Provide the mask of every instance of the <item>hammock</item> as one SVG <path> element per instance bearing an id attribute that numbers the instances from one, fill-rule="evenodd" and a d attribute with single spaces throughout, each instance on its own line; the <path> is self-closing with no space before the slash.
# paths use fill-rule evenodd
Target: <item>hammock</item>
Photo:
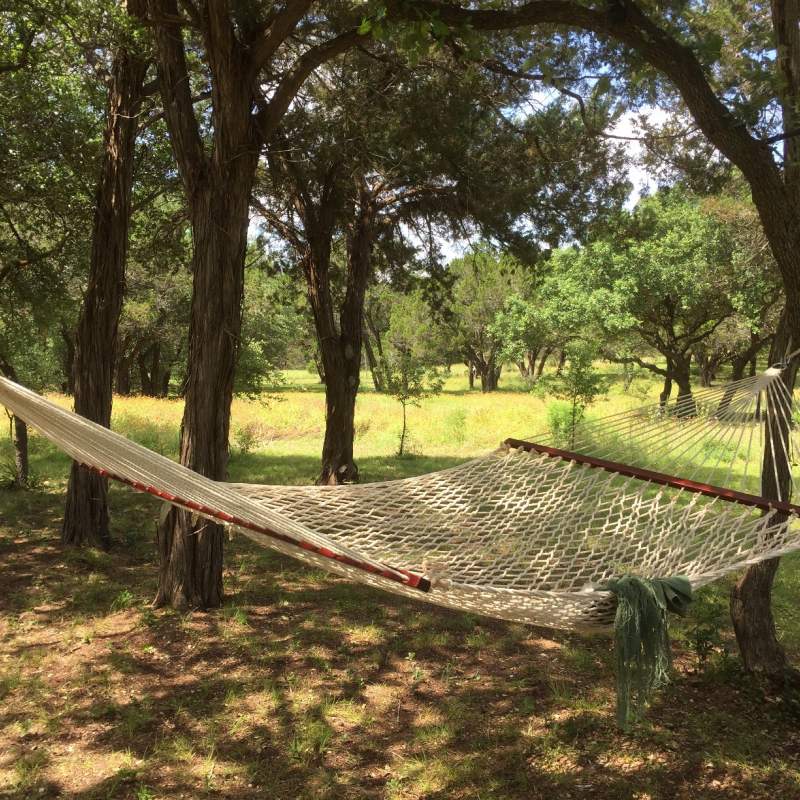
<path id="1" fill-rule="evenodd" d="M 793 401 L 777 367 L 719 389 L 702 390 L 671 403 L 644 407 L 599 420 L 578 420 L 567 432 L 506 441 L 498 451 L 450 469 L 409 479 L 335 487 L 232 484 L 212 481 L 62 408 L 11 381 L 0 378 L 0 402 L 84 466 L 203 517 L 233 527 L 261 544 L 319 567 L 375 587 L 455 609 L 554 628 L 588 631 L 611 628 L 617 601 L 607 582 L 627 574 L 654 579 L 683 574 L 695 588 L 748 565 L 800 549 L 799 507 L 783 496 L 771 501 L 761 496 L 761 459 L 766 445 L 777 486 L 779 473 L 793 467 Z"/>

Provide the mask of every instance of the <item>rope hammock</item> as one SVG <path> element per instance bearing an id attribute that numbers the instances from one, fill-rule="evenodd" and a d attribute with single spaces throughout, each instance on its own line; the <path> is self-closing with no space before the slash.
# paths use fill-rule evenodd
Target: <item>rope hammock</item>
<path id="1" fill-rule="evenodd" d="M 613 623 L 617 602 L 608 582 L 627 574 L 650 579 L 681 575 L 695 588 L 748 565 L 800 549 L 799 506 L 792 504 L 790 492 L 771 501 L 761 496 L 762 456 L 777 488 L 787 470 L 794 486 L 793 399 L 777 367 L 721 388 L 702 390 L 669 403 L 646 406 L 599 420 L 580 419 L 566 432 L 506 441 L 498 451 L 449 469 L 409 479 L 348 486 L 266 486 L 212 481 L 111 431 L 70 412 L 9 380 L 0 378 L 0 402 L 84 466 L 203 517 L 236 528 L 256 542 L 316 566 L 378 588 L 460 610 L 549 627 L 584 631 L 608 629 Z"/>

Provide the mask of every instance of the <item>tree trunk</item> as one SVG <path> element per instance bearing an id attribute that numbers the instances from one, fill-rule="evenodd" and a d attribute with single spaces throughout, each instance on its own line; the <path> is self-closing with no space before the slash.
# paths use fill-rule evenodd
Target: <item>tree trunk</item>
<path id="1" fill-rule="evenodd" d="M 566 362 L 566 350 L 562 349 L 560 352 L 556 372 L 556 376 L 561 376 L 564 367 Z"/>
<path id="2" fill-rule="evenodd" d="M 191 209 L 193 242 L 193 288 L 190 317 L 188 369 L 180 451 L 180 464 L 215 480 L 225 480 L 227 473 L 230 413 L 241 323 L 241 308 L 251 180 L 254 171 L 249 163 L 255 157 L 252 152 L 215 169 L 209 185 L 194 195 Z M 181 609 L 218 607 L 222 601 L 223 528 L 205 520 L 193 520 L 190 513 L 172 509 L 158 527 L 158 543 L 160 562 L 159 586 L 154 605 L 169 605 Z"/>
<path id="3" fill-rule="evenodd" d="M 137 359 L 137 363 L 139 371 L 140 385 L 140 393 L 145 396 L 153 396 L 154 394 L 152 377 L 149 371 L 147 360 L 149 350 L 138 352 Z"/>
<path id="4" fill-rule="evenodd" d="M 481 382 L 481 388 L 482 392 L 489 392 L 497 390 L 500 375 L 502 367 L 496 364 L 493 357 L 487 362 L 478 366 Z"/>
<path id="5" fill-rule="evenodd" d="M 697 411 L 696 404 L 692 395 L 690 369 L 691 367 L 691 357 L 685 354 L 682 354 L 671 359 L 672 378 L 678 386 L 678 395 L 676 401 L 675 412 L 678 417 L 691 417 L 696 416 Z"/>
<path id="6" fill-rule="evenodd" d="M 731 384 L 738 382 L 744 378 L 744 374 L 749 362 L 754 359 L 761 348 L 764 344 L 764 340 L 751 333 L 751 344 L 746 350 L 735 355 L 731 360 Z M 719 416 L 723 415 L 730 405 L 737 391 L 736 387 L 730 386 L 726 389 L 715 415 Z"/>
<path id="7" fill-rule="evenodd" d="M 160 377 L 160 384 L 158 394 L 159 397 L 164 398 L 168 397 L 171 375 L 171 368 L 167 368 L 162 373 Z"/>
<path id="8" fill-rule="evenodd" d="M 134 164 L 134 148 L 138 125 L 138 115 L 147 62 L 122 46 L 115 56 L 109 92 L 103 161 L 96 196 L 89 278 L 75 340 L 74 383 L 75 412 L 106 427 L 110 426 L 112 399 L 112 384 L 118 323 L 123 301 Z M 78 546 L 89 544 L 106 548 L 110 545 L 106 479 L 73 462 L 69 479 L 61 539 L 64 544 Z M 129 13 L 134 13 L 136 2 L 129 2 Z"/>
<path id="9" fill-rule="evenodd" d="M 701 387 L 706 388 L 711 386 L 713 378 L 713 367 L 712 360 L 707 353 L 703 353 L 698 351 L 695 355 L 699 370 Z"/>
<path id="10" fill-rule="evenodd" d="M 15 459 L 15 485 L 20 488 L 27 488 L 30 476 L 29 465 L 28 428 L 24 420 L 15 415 L 13 419 L 14 433 L 13 440 Z"/>
<path id="11" fill-rule="evenodd" d="M 398 456 L 401 457 L 405 455 L 405 443 L 407 431 L 407 410 L 405 402 L 401 402 L 402 408 L 402 428 L 398 451 Z"/>
<path id="12" fill-rule="evenodd" d="M 535 380 L 536 376 L 536 363 L 542 348 L 538 348 L 536 349 L 528 350 L 526 355 L 527 359 L 527 367 L 528 377 Z"/>
<path id="13" fill-rule="evenodd" d="M 62 367 L 64 378 L 62 385 L 62 390 L 69 395 L 74 395 L 75 387 L 74 377 L 75 347 L 75 334 L 62 325 L 61 330 L 61 336 L 64 346 Z"/>
<path id="14" fill-rule="evenodd" d="M 730 606 L 732 620 L 744 667 L 750 672 L 761 674 L 782 684 L 791 673 L 785 651 L 778 641 L 771 604 L 771 593 L 779 562 L 777 558 L 750 567 L 732 589 Z M 772 452 L 782 453 L 787 446 L 789 436 L 788 421 L 781 413 L 772 418 L 776 424 L 769 426 L 773 442 L 765 442 L 762 469 L 762 495 L 769 499 L 788 499 L 791 488 L 791 468 L 782 458 L 775 463 Z M 781 319 L 770 353 L 770 363 L 780 362 L 791 339 L 785 313 Z M 791 393 L 794 386 L 798 366 L 796 358 L 781 377 Z"/>
<path id="15" fill-rule="evenodd" d="M 28 430 L 26 422 L 15 415 L 11 415 L 12 436 L 14 451 L 15 474 L 14 485 L 19 488 L 26 488 L 29 483 L 29 461 Z M 19 383 L 18 375 L 15 370 L 5 357 L 0 356 L 0 373 L 12 381 Z"/>
<path id="16" fill-rule="evenodd" d="M 115 390 L 118 395 L 127 396 L 131 394 L 131 361 L 129 356 L 120 356 L 117 360 L 115 383 Z"/>
<path id="17" fill-rule="evenodd" d="M 470 390 L 474 389 L 475 377 L 475 366 L 471 362 L 467 362 L 468 372 L 468 386 Z"/>
<path id="18" fill-rule="evenodd" d="M 672 378 L 671 374 L 665 375 L 662 390 L 659 396 L 659 403 L 661 411 L 665 409 L 672 392 Z"/>
<path id="19" fill-rule="evenodd" d="M 541 356 L 537 369 L 536 376 L 537 380 L 542 377 L 543 372 L 546 365 L 547 360 L 552 352 L 552 348 L 545 348 Z"/>
<path id="20" fill-rule="evenodd" d="M 384 392 L 384 386 L 379 364 L 378 363 L 373 350 L 369 335 L 366 330 L 362 332 L 363 339 L 363 343 L 366 357 L 372 378 L 374 387 L 376 392 Z"/>
<path id="21" fill-rule="evenodd" d="M 353 457 L 355 404 L 360 380 L 361 348 L 366 288 L 370 277 L 375 215 L 374 202 L 362 180 L 360 185 L 357 211 L 348 240 L 347 288 L 339 317 L 339 333 L 335 328 L 332 297 L 330 292 L 328 271 L 330 252 L 330 240 L 316 249 L 323 257 L 320 264 L 305 271 L 309 280 L 309 297 L 312 304 L 326 378 L 326 426 L 318 484 L 338 484 L 358 481 L 358 470 Z"/>

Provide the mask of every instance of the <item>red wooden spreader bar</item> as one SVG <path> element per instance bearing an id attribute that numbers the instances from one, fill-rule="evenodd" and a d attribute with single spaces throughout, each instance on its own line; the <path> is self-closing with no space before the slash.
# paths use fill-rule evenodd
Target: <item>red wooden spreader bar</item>
<path id="1" fill-rule="evenodd" d="M 773 509 L 800 516 L 800 506 L 785 501 L 769 500 L 763 497 L 702 483 L 620 463 L 531 442 L 509 438 L 504 443 L 507 447 L 536 452 L 601 469 L 617 474 L 696 493 L 747 506 L 769 510 Z"/>
<path id="2" fill-rule="evenodd" d="M 429 579 L 402 569 L 389 568 L 395 571 L 383 570 L 369 563 L 333 551 L 328 548 L 309 542 L 296 539 L 213 508 L 171 494 L 158 489 L 84 463 L 80 465 L 102 476 L 125 484 L 140 492 L 145 492 L 173 504 L 214 518 L 220 521 L 257 532 L 277 540 L 282 541 L 344 564 L 379 576 L 424 592 L 430 591 L 431 585 Z"/>

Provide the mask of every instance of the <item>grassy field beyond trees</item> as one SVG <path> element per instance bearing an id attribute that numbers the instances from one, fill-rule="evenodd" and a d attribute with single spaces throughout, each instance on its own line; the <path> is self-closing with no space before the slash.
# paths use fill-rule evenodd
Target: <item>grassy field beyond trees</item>
<path id="1" fill-rule="evenodd" d="M 386 800 L 577 798 L 612 800 L 800 798 L 800 739 L 796 699 L 767 695 L 742 673 L 731 634 L 727 603 L 728 581 L 701 592 L 688 618 L 675 626 L 676 678 L 632 736 L 616 731 L 611 641 L 503 623 L 406 601 L 306 569 L 236 536 L 227 546 L 224 608 L 204 615 L 150 609 L 158 573 L 153 537 L 159 506 L 152 499 L 115 486 L 111 492 L 113 551 L 63 550 L 57 545 L 69 461 L 38 435 L 31 442 L 34 491 L 2 490 L 0 601 L 0 797 L 7 798 L 309 798 L 379 798 Z M 532 434 L 546 426 L 547 401 L 522 389 L 522 380 L 508 371 L 496 393 L 467 392 L 464 370 L 455 369 L 442 394 L 409 411 L 411 454 L 395 457 L 401 425 L 400 405 L 390 397 L 364 389 L 357 406 L 356 458 L 364 481 L 413 475 L 449 466 L 491 449 L 507 436 Z M 310 484 L 316 475 L 324 418 L 324 395 L 314 375 L 296 370 L 266 401 L 234 401 L 230 478 L 239 481 Z M 116 398 L 114 428 L 169 457 L 177 458 L 180 400 Z M 800 559 L 785 559 L 774 595 L 780 638 L 794 660 L 800 659 Z M 609 372 L 610 391 L 589 410 L 598 417 L 658 396 L 659 382 L 640 379 L 626 395 L 616 374 Z M 0 462 L 12 458 L 10 442 L 0 439 Z"/>

